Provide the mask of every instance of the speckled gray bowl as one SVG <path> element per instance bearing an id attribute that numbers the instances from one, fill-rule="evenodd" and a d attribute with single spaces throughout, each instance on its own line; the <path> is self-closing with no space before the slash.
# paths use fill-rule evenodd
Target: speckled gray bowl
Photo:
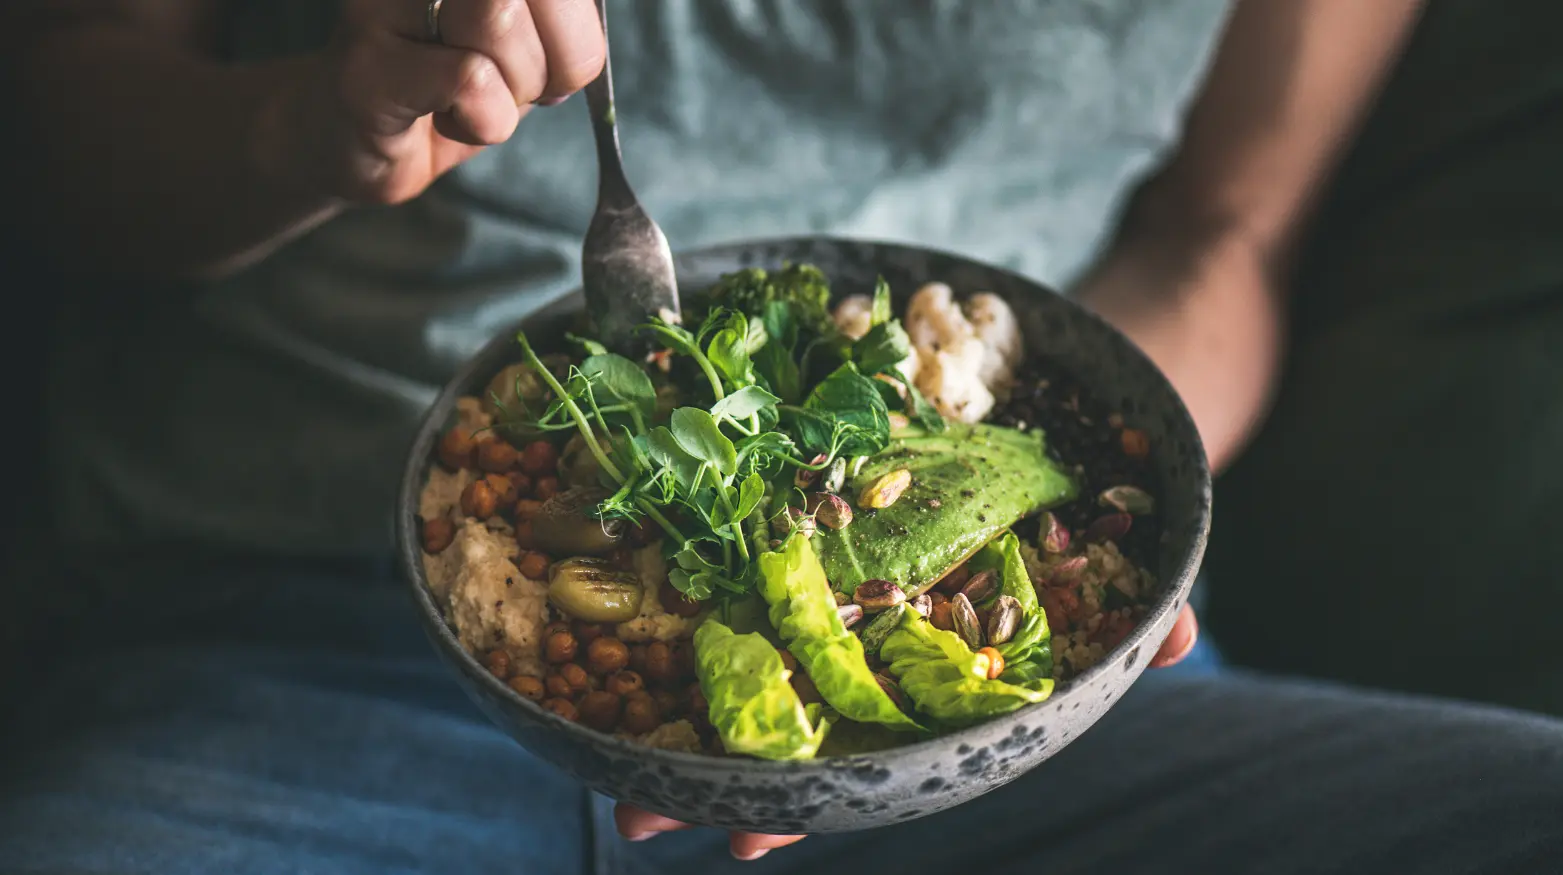
<path id="1" fill-rule="evenodd" d="M 415 510 L 436 440 L 451 422 L 457 397 L 480 392 L 492 375 L 517 357 L 512 333 L 497 337 L 447 385 L 420 426 L 404 474 L 397 517 L 400 561 L 431 639 L 478 705 L 527 749 L 611 797 L 687 822 L 723 828 L 785 834 L 851 831 L 910 820 L 957 805 L 1011 781 L 1058 752 L 1099 719 L 1136 680 L 1167 634 L 1188 594 L 1206 545 L 1212 489 L 1205 454 L 1188 412 L 1161 373 L 1113 328 L 1048 289 L 1011 273 L 951 255 L 902 246 L 824 238 L 794 238 L 735 244 L 684 254 L 677 259 L 678 276 L 686 295 L 707 287 L 723 273 L 750 266 L 774 268 L 789 262 L 813 263 L 826 272 L 838 294 L 870 290 L 877 275 L 885 276 L 902 301 L 924 281 L 945 281 L 960 293 L 992 291 L 1011 301 L 1023 326 L 1029 351 L 1055 359 L 1091 387 L 1098 398 L 1150 434 L 1165 532 L 1156 566 L 1160 590 L 1146 618 L 1103 662 L 1060 688 L 1049 700 L 959 733 L 878 753 L 795 763 L 776 763 L 665 752 L 621 741 L 556 717 L 508 689 L 462 649 L 431 595 L 420 559 Z M 583 306 L 578 292 L 528 319 L 523 325 L 538 346 L 563 339 L 559 326 Z"/>

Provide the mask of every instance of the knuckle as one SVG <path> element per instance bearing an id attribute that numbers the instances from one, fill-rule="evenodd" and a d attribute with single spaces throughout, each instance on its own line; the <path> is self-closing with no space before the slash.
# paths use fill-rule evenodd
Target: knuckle
<path id="1" fill-rule="evenodd" d="M 491 41 L 497 44 L 507 39 L 523 21 L 530 18 L 530 12 L 526 0 L 489 0 L 483 13 L 484 21 L 484 35 Z"/>
<path id="2" fill-rule="evenodd" d="M 481 54 L 470 52 L 463 55 L 456 64 L 454 92 L 459 99 L 471 99 L 482 95 L 491 89 L 500 79 L 498 68 L 492 60 Z"/>

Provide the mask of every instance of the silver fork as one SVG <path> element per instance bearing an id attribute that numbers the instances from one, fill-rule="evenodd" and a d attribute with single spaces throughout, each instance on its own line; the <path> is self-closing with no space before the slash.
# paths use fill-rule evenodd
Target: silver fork
<path id="1" fill-rule="evenodd" d="M 582 257 L 583 283 L 587 306 L 595 321 L 602 343 L 611 349 L 632 354 L 646 351 L 647 342 L 635 336 L 634 329 L 655 314 L 669 321 L 679 320 L 680 306 L 671 251 L 665 235 L 640 204 L 624 174 L 615 115 L 610 54 L 605 54 L 602 74 L 584 89 L 596 144 L 599 172 L 598 203 L 584 241 Z M 606 40 L 608 25 L 604 0 L 596 0 Z"/>

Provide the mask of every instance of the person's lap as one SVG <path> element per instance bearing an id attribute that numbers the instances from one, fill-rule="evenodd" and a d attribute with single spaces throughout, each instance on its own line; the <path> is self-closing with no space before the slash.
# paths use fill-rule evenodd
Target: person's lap
<path id="1" fill-rule="evenodd" d="M 226 610 L 185 638 L 81 655 L 14 709 L 11 760 L 0 796 L 0 871 L 216 873 L 573 872 L 589 868 L 589 848 L 611 848 L 624 871 L 710 871 L 727 864 L 725 838 L 705 829 L 631 845 L 604 836 L 606 806 L 493 730 L 445 675 L 398 591 L 297 576 L 268 583 L 264 600 Z M 1563 853 L 1563 727 L 1538 718 L 1224 677 L 1147 676 L 1100 725 L 1037 771 L 971 804 L 903 826 L 861 834 L 817 836 L 746 866 L 749 872 L 931 870 L 975 865 L 989 872 L 1554 872 Z"/>

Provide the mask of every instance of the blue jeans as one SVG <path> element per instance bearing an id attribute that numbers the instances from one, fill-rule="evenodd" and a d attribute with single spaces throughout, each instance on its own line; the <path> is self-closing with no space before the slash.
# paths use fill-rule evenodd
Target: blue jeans
<path id="1" fill-rule="evenodd" d="M 866 833 L 815 837 L 746 865 L 729 860 L 724 836 L 700 829 L 630 845 L 613 836 L 609 801 L 594 797 L 493 730 L 446 677 L 395 586 L 352 581 L 342 574 L 223 575 L 236 593 L 224 607 L 166 625 L 137 619 L 132 635 L 100 636 L 101 647 L 48 654 L 33 665 L 47 667 L 12 713 L 0 802 L 0 873 L 371 873 L 784 872 L 1011 873 L 1557 873 L 1563 870 L 1563 725 L 1516 713 L 1219 674 L 1148 675 L 1095 729 L 1035 772 L 968 805 L 901 826 Z"/>

